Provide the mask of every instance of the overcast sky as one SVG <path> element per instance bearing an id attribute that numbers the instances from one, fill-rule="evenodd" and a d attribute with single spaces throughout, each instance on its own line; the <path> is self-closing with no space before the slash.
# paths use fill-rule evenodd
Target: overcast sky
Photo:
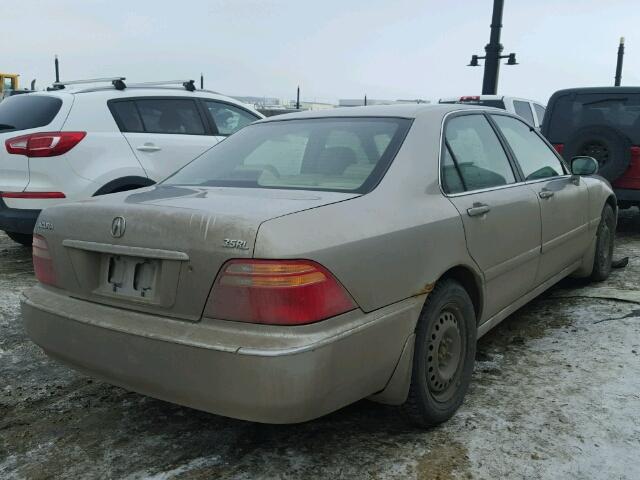
<path id="1" fill-rule="evenodd" d="M 164 1 L 80 0 L 28 1 L 1 8 L 2 42 L 0 71 L 20 73 L 23 87 L 36 77 L 40 88 L 53 81 L 53 55 L 60 55 L 62 80 L 121 75 L 132 81 L 195 78 L 203 71 L 206 87 L 227 94 L 295 98 L 295 87 L 300 83 L 303 99 L 322 101 L 361 97 L 389 99 L 406 98 L 436 99 L 442 96 L 480 94 L 483 69 L 467 67 L 472 53 L 483 54 L 489 35 L 492 0 L 320 0 L 208 0 Z M 553 91 L 565 87 L 613 84 L 617 46 L 621 34 L 627 39 L 623 84 L 639 85 L 640 33 L 637 0 L 505 0 L 502 40 L 506 53 L 516 52 L 520 66 L 502 66 L 498 93 L 546 101 Z"/>

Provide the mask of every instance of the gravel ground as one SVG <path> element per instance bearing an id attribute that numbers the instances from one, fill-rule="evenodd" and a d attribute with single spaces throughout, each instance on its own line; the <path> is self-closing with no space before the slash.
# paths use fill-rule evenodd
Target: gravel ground
<path id="1" fill-rule="evenodd" d="M 96 381 L 50 361 L 26 338 L 20 320 L 19 293 L 34 283 L 30 254 L 0 233 L 0 479 L 96 478 L 155 479 L 357 478 L 374 479 L 494 479 L 501 478 L 640 479 L 640 292 L 640 213 L 630 210 L 620 219 L 617 254 L 631 256 L 628 268 L 615 271 L 609 281 L 592 287 L 566 280 L 506 320 L 479 342 L 478 360 L 472 386 L 463 407 L 451 421 L 441 427 L 422 432 L 399 420 L 396 409 L 363 401 L 315 421 L 293 426 L 271 426 L 232 420 L 165 403 Z"/>

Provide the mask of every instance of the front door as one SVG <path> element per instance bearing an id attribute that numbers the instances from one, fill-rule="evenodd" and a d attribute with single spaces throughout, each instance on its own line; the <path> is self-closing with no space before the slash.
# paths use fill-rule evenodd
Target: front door
<path id="1" fill-rule="evenodd" d="M 542 227 L 541 236 L 542 240 L 540 265 L 535 283 L 541 284 L 582 258 L 589 242 L 588 225 L 588 190 L 584 180 L 579 177 L 570 175 L 552 148 L 533 130 L 518 119 L 502 115 L 491 115 L 506 139 L 513 152 L 524 178 L 532 192 L 538 197 L 541 213 Z"/>
<path id="2" fill-rule="evenodd" d="M 487 317 L 493 316 L 531 290 L 533 287 L 539 260 L 541 237 L 540 209 L 536 195 L 527 184 L 519 183 L 514 168 L 493 128 L 485 116 L 481 114 L 455 115 L 446 122 L 442 166 L 442 183 L 446 193 L 459 212 L 463 222 L 468 251 L 485 276 L 486 299 L 485 308 Z"/>

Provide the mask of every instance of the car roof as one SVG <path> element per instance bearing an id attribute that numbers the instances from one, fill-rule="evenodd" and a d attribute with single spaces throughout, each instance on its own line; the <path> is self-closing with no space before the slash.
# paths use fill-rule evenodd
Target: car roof
<path id="1" fill-rule="evenodd" d="M 439 101 L 445 101 L 449 102 L 454 101 L 460 101 L 461 98 L 476 98 L 476 97 L 480 100 L 506 100 L 504 99 L 530 102 L 538 104 L 542 104 L 542 102 L 532 99 L 528 98 L 511 96 L 507 95 L 463 95 L 456 97 L 444 97 L 439 99 Z"/>
<path id="2" fill-rule="evenodd" d="M 564 89 L 555 92 L 552 97 L 569 94 L 576 93 L 584 94 L 605 93 L 640 93 L 640 86 L 622 86 L 618 87 L 612 86 L 608 86 L 604 87 L 584 87 Z"/>
<path id="3" fill-rule="evenodd" d="M 131 85 L 123 90 L 119 90 L 111 86 L 104 87 L 84 88 L 79 89 L 68 87 L 64 89 L 33 92 L 28 95 L 41 95 L 57 97 L 63 99 L 70 99 L 76 97 L 82 97 L 89 96 L 94 100 L 108 100 L 121 98 L 140 97 L 182 97 L 189 98 L 196 97 L 203 98 L 208 98 L 221 101 L 235 105 L 256 114 L 261 118 L 265 117 L 255 110 L 252 106 L 227 96 L 208 90 L 202 90 L 188 91 L 184 88 L 180 87 L 150 86 L 139 86 Z"/>
<path id="4" fill-rule="evenodd" d="M 502 110 L 483 106 L 452 104 L 400 104 L 398 105 L 383 105 L 348 107 L 341 107 L 332 109 L 316 110 L 311 110 L 280 115 L 261 120 L 258 123 L 298 119 L 325 118 L 356 117 L 377 117 L 416 118 L 423 115 L 436 114 L 444 115 L 450 112 L 465 110 L 485 110 L 503 112 Z"/>

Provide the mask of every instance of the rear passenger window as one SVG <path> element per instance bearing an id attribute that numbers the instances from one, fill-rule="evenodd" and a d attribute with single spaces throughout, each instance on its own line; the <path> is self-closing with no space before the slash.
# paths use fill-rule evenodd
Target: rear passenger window
<path id="1" fill-rule="evenodd" d="M 122 132 L 145 132 L 137 109 L 133 101 L 120 101 L 112 103 L 111 109 Z"/>
<path id="2" fill-rule="evenodd" d="M 514 183 L 515 177 L 507 156 L 493 129 L 484 115 L 466 115 L 453 118 L 447 122 L 445 134 L 446 143 L 450 149 L 452 163 L 461 177 L 461 182 L 467 190 L 474 190 L 494 187 Z M 447 164 L 446 154 L 443 160 L 443 178 Z M 449 173 L 451 181 L 455 181 L 454 175 Z M 448 188 L 460 188 L 451 184 Z"/>
<path id="3" fill-rule="evenodd" d="M 182 134 L 201 135 L 205 134 L 205 127 L 199 112 L 195 101 L 188 99 L 138 99 L 135 102 L 139 112 L 145 132 L 151 133 L 172 134 Z"/>
<path id="4" fill-rule="evenodd" d="M 560 161 L 549 146 L 528 126 L 519 120 L 515 118 L 502 115 L 492 115 L 492 117 L 500 129 L 514 153 L 526 180 L 533 180 L 558 176 L 564 174 L 564 170 Z"/>
<path id="5" fill-rule="evenodd" d="M 514 105 L 515 113 L 519 116 L 523 118 L 527 121 L 532 125 L 536 125 L 535 124 L 533 116 L 530 105 L 528 102 L 513 100 Z"/>
<path id="6" fill-rule="evenodd" d="M 225 103 L 213 101 L 204 101 L 211 118 L 215 124 L 220 135 L 229 135 L 258 119 L 257 117 L 244 110 Z"/>
<path id="7" fill-rule="evenodd" d="M 457 165 L 456 166 L 450 153 L 448 147 L 445 147 L 443 151 L 442 170 L 442 185 L 445 193 L 452 194 L 459 193 L 465 191 L 464 185 L 460 176 Z"/>

